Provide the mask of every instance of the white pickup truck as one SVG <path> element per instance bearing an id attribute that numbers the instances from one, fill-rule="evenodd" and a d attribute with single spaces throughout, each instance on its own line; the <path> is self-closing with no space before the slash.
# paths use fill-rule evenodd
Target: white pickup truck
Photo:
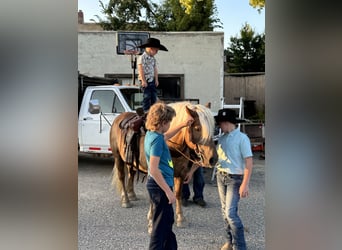
<path id="1" fill-rule="evenodd" d="M 109 134 L 111 125 L 116 117 L 123 112 L 131 112 L 142 106 L 141 105 L 143 95 L 138 86 L 108 85 L 110 86 L 91 86 L 87 87 L 84 93 L 78 116 L 78 135 L 79 151 L 82 152 L 100 154 L 112 154 L 109 141 Z"/>

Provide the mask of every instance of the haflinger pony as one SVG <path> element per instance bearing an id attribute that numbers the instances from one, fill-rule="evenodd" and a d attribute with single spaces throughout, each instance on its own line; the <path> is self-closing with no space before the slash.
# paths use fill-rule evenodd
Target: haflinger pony
<path id="1" fill-rule="evenodd" d="M 181 202 L 182 196 L 182 186 L 185 178 L 190 169 L 188 166 L 199 165 L 205 167 L 212 167 L 216 164 L 218 157 L 213 138 L 215 121 L 210 110 L 204 106 L 199 104 L 194 105 L 188 102 L 178 102 L 169 104 L 177 112 L 170 125 L 170 128 L 175 127 L 184 120 L 188 113 L 193 117 L 194 121 L 191 126 L 181 129 L 177 134 L 167 141 L 173 161 L 175 182 L 174 189 L 176 197 L 176 225 L 179 227 L 186 227 L 187 223 L 183 214 Z M 142 172 L 147 174 L 147 164 L 144 151 L 144 140 L 145 134 L 142 128 L 138 129 L 137 122 L 128 122 L 135 120 L 138 114 L 130 112 L 126 112 L 121 114 L 115 119 L 110 132 L 110 143 L 114 159 L 114 173 L 112 183 L 121 194 L 121 207 L 132 207 L 131 201 L 137 199 L 134 189 L 134 177 L 136 172 Z M 150 231 L 152 213 L 151 206 L 147 217 L 148 217 Z M 127 152 L 129 147 L 132 149 L 132 153 Z M 129 146 L 127 141 L 131 141 L 131 146 Z M 134 127 L 135 132 L 130 131 Z M 136 135 L 134 140 L 130 139 Z"/>

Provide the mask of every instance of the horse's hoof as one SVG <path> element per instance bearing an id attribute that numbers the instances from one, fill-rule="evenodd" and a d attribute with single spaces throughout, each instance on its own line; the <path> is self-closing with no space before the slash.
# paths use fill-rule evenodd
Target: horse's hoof
<path id="1" fill-rule="evenodd" d="M 152 219 L 148 219 L 148 234 L 151 235 L 153 226 L 152 225 Z"/>
<path id="2" fill-rule="evenodd" d="M 149 225 L 148 230 L 148 234 L 151 235 L 152 231 L 152 226 L 150 227 Z"/>
<path id="3" fill-rule="evenodd" d="M 176 226 L 180 228 L 185 228 L 189 226 L 189 223 L 185 220 L 181 220 L 183 221 L 178 221 L 176 222 Z"/>
<path id="4" fill-rule="evenodd" d="M 123 202 L 122 204 L 121 202 L 121 207 L 126 208 L 131 208 L 132 206 L 133 205 L 129 202 Z"/>
<path id="5" fill-rule="evenodd" d="M 138 199 L 136 195 L 134 194 L 130 194 L 132 195 L 128 195 L 129 200 L 132 201 L 137 201 Z"/>

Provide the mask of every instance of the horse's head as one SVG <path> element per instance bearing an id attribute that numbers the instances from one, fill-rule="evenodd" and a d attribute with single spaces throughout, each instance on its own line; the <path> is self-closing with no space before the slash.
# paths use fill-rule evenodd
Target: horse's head
<path id="1" fill-rule="evenodd" d="M 211 112 L 209 109 L 202 105 L 193 105 L 187 102 L 182 102 L 176 103 L 170 105 L 176 110 L 176 117 L 172 121 L 171 126 L 174 126 L 184 120 L 187 115 L 193 116 L 194 121 L 191 126 L 181 131 L 176 138 L 172 138 L 173 143 L 169 143 L 169 147 L 174 148 L 178 145 L 178 149 L 181 148 L 180 146 L 186 147 L 191 150 L 191 158 L 195 163 L 205 167 L 211 167 L 215 165 L 218 159 L 216 148 L 212 138 L 214 131 L 214 126 L 215 122 Z"/>
<path id="2" fill-rule="evenodd" d="M 201 166 L 207 167 L 211 167 L 215 165 L 218 159 L 216 148 L 212 138 L 214 131 L 214 126 L 215 122 L 210 110 L 202 105 L 193 105 L 192 107 L 186 106 L 186 112 L 194 118 L 194 122 L 192 124 L 188 129 L 185 139 L 186 143 L 192 150 L 192 156 L 196 162 L 200 163 Z"/>

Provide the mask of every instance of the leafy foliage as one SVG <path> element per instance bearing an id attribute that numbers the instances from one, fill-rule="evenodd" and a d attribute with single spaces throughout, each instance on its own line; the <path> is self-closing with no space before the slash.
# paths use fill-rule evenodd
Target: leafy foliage
<path id="1" fill-rule="evenodd" d="M 217 13 L 217 10 L 213 0 L 191 0 L 185 1 L 173 0 L 169 0 L 164 3 L 168 3 L 167 6 L 172 14 L 170 20 L 168 27 L 168 30 L 172 31 L 213 31 L 214 28 L 219 27 L 220 20 L 216 17 Z M 183 2 L 187 2 L 186 6 Z"/>
<path id="2" fill-rule="evenodd" d="M 255 33 L 251 28 L 249 24 L 245 23 L 245 24 L 240 31 L 240 37 L 230 37 L 231 44 L 229 48 L 224 51 L 227 61 L 225 64 L 226 71 L 230 73 L 258 72 L 265 72 L 265 34 L 260 35 Z"/>
<path id="3" fill-rule="evenodd" d="M 254 8 L 257 8 L 259 12 L 265 7 L 265 0 L 249 0 L 249 4 Z"/>
<path id="4" fill-rule="evenodd" d="M 100 11 L 104 14 L 107 20 L 102 20 L 99 16 L 95 16 L 98 18 L 100 24 L 104 30 L 151 30 L 149 21 L 154 15 L 154 11 L 157 7 L 157 5 L 153 3 L 149 3 L 145 0 L 110 0 L 106 6 L 101 0 L 99 2 L 103 11 Z"/>
<path id="5" fill-rule="evenodd" d="M 101 0 L 99 0 L 103 12 L 107 20 L 103 20 L 98 16 L 99 23 L 104 30 L 129 30 L 160 31 L 213 31 L 213 28 L 220 27 L 220 21 L 217 17 L 217 10 L 213 0 L 165 0 L 161 6 L 148 0 L 110 0 L 108 4 L 105 6 Z"/>

